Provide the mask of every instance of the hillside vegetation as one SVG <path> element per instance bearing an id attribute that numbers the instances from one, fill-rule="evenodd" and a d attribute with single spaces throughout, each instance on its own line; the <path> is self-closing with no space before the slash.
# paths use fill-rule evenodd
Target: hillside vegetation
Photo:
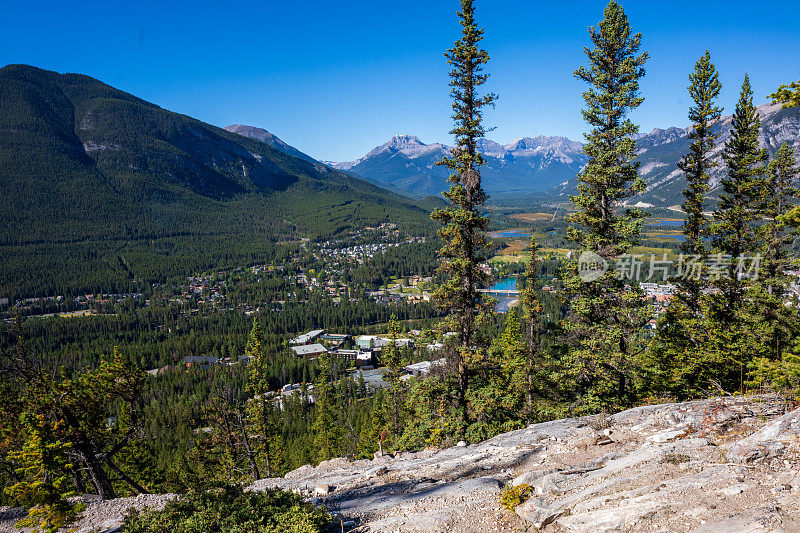
<path id="1" fill-rule="evenodd" d="M 428 212 L 405 198 L 319 164 L 292 157 L 263 143 L 161 108 L 84 75 L 57 73 L 22 65 L 10 65 L 0 70 L 0 187 L 0 295 L 13 297 L 81 291 L 126 290 L 133 281 L 158 281 L 173 273 L 188 274 L 208 267 L 267 260 L 275 253 L 274 242 L 301 237 L 322 237 L 342 233 L 350 229 L 392 221 L 414 230 L 428 226 Z M 36 281 L 28 273 L 37 272 Z"/>

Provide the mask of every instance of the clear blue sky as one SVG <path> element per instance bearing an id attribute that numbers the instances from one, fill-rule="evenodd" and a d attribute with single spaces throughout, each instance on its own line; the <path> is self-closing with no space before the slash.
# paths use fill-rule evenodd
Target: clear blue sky
<path id="1" fill-rule="evenodd" d="M 339 161 L 355 158 L 397 133 L 415 133 L 425 142 L 450 141 L 450 128 L 447 68 L 441 54 L 458 37 L 457 0 L 343 1 L 294 0 L 162 2 L 43 2 L 5 1 L 0 36 L 0 63 L 27 63 L 61 72 L 83 72 L 159 105 L 220 126 L 241 123 L 263 127 L 316 158 Z M 646 103 L 633 115 L 643 129 L 687 124 L 687 76 L 695 61 L 708 47 L 720 72 L 724 87 L 722 100 L 727 112 L 733 108 L 744 73 L 750 73 L 758 104 L 780 83 L 800 78 L 800 7 L 797 0 L 780 2 L 726 1 L 628 1 L 622 1 L 634 29 L 643 33 L 643 47 L 652 54 L 641 89 Z M 488 136 L 504 144 L 522 136 L 563 135 L 580 141 L 584 127 L 580 115 L 582 85 L 571 74 L 584 60 L 581 48 L 588 44 L 587 27 L 600 20 L 605 1 L 542 2 L 477 0 L 478 18 L 485 31 L 485 47 L 491 55 L 489 88 L 501 94 L 496 110 L 487 112 L 487 123 L 498 128 Z"/>

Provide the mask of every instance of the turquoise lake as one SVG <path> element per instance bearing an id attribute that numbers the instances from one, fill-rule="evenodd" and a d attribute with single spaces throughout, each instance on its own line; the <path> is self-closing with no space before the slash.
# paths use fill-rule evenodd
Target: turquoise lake
<path id="1" fill-rule="evenodd" d="M 495 283 L 491 285 L 491 290 L 513 290 L 517 288 L 517 276 L 503 278 L 495 281 Z M 496 311 L 500 313 L 506 313 L 510 308 L 511 304 L 517 300 L 517 298 L 512 296 L 501 296 L 493 295 L 492 297 L 497 300 L 495 307 Z"/>
<path id="2" fill-rule="evenodd" d="M 502 231 L 493 232 L 489 233 L 489 237 L 494 238 L 517 238 L 530 237 L 532 233 L 527 233 L 521 230 L 506 230 Z"/>

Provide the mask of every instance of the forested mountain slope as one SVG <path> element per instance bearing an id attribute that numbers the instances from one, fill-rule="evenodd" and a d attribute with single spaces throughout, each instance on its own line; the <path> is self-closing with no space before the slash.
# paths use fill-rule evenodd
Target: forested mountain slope
<path id="1" fill-rule="evenodd" d="M 294 157 L 266 144 L 161 108 L 82 74 L 61 74 L 23 65 L 10 65 L 0 69 L 0 265 L 0 297 L 64 290 L 121 290 L 120 280 L 150 280 L 197 268 L 268 258 L 276 241 L 301 237 L 319 237 L 340 233 L 351 228 L 392 221 L 412 230 L 429 227 L 428 213 L 405 198 L 328 167 Z"/>

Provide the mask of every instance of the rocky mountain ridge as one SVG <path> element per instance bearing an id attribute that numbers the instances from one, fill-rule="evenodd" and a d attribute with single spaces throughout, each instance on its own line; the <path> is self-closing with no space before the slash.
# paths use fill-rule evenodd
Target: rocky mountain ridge
<path id="1" fill-rule="evenodd" d="M 586 161 L 581 144 L 563 137 L 522 137 L 504 146 L 489 139 L 479 139 L 478 146 L 486 160 L 482 173 L 484 186 L 491 195 L 503 195 L 546 191 L 577 173 Z M 346 162 L 325 162 L 334 168 L 347 171 L 386 187 L 411 196 L 422 196 L 442 193 L 447 187 L 448 168 L 435 165 L 441 159 L 450 155 L 451 147 L 441 143 L 426 144 L 414 135 L 404 134 L 395 136 L 384 144 L 378 146 L 357 160 Z"/>
<path id="2" fill-rule="evenodd" d="M 484 187 L 490 195 L 501 197 L 521 193 L 544 193 L 556 199 L 565 198 L 576 191 L 577 176 L 587 160 L 582 143 L 563 137 L 540 136 L 523 137 L 505 145 L 486 139 L 479 140 L 478 147 L 487 160 L 482 170 Z M 413 134 L 401 134 L 376 147 L 357 160 L 346 162 L 324 162 L 330 166 L 350 172 L 380 185 L 411 196 L 436 195 L 447 188 L 448 169 L 434 164 L 449 154 L 451 147 L 441 143 L 426 144 Z M 685 179 L 675 165 L 688 152 L 690 128 L 669 127 L 665 129 L 658 128 L 636 135 L 641 173 L 648 184 L 647 190 L 631 201 L 667 208 L 681 202 Z M 762 121 L 761 142 L 772 156 L 784 141 L 789 143 L 800 156 L 800 109 L 782 109 L 780 105 L 764 104 L 756 108 Z M 731 135 L 731 116 L 725 116 L 714 129 L 718 137 L 713 156 L 718 165 L 711 174 L 712 182 L 711 201 L 718 199 L 720 180 L 724 174 L 724 165 L 721 160 L 722 148 Z"/>
<path id="3" fill-rule="evenodd" d="M 697 533 L 740 532 L 782 533 L 800 530 L 800 407 L 777 396 L 715 398 L 690 402 L 644 406 L 607 416 L 598 415 L 534 424 L 476 444 L 383 455 L 379 454 L 372 460 L 331 459 L 313 467 L 306 465 L 280 478 L 261 479 L 250 486 L 249 491 L 277 487 L 298 492 L 333 512 L 336 530 L 366 532 L 445 532 L 480 533 L 534 530 L 553 532 L 679 531 Z M 104 502 L 91 501 L 75 527 L 84 533 L 94 530 L 109 533 L 119 526 L 126 507 L 163 506 L 171 495 L 126 498 Z M 503 489 L 530 486 L 531 497 L 510 512 L 498 503 Z M 20 510 L 0 509 L 0 531 L 11 531 Z"/>
<path id="4" fill-rule="evenodd" d="M 310 162 L 317 163 L 315 159 L 286 143 L 276 136 L 263 128 L 238 124 L 225 126 L 224 130 L 263 142 L 271 146 L 288 155 L 302 159 Z"/>
<path id="5" fill-rule="evenodd" d="M 685 187 L 685 179 L 682 172 L 677 168 L 678 161 L 688 152 L 690 127 L 684 128 L 671 127 L 666 129 L 657 128 L 646 134 L 639 135 L 637 139 L 637 154 L 640 165 L 640 173 L 647 183 L 647 189 L 641 194 L 632 199 L 631 203 L 641 202 L 652 206 L 667 207 L 683 202 L 682 191 Z M 789 143 L 800 159 L 800 109 L 782 109 L 781 105 L 764 104 L 757 107 L 757 111 L 761 120 L 760 142 L 771 157 L 784 142 Z M 710 201 L 717 201 L 720 190 L 720 182 L 725 173 L 725 167 L 722 157 L 724 145 L 731 137 L 732 126 L 730 116 L 724 116 L 712 131 L 718 135 L 712 157 L 717 166 L 710 172 L 711 182 Z M 572 177 L 553 191 L 555 195 L 564 198 L 576 191 L 577 177 Z"/>

